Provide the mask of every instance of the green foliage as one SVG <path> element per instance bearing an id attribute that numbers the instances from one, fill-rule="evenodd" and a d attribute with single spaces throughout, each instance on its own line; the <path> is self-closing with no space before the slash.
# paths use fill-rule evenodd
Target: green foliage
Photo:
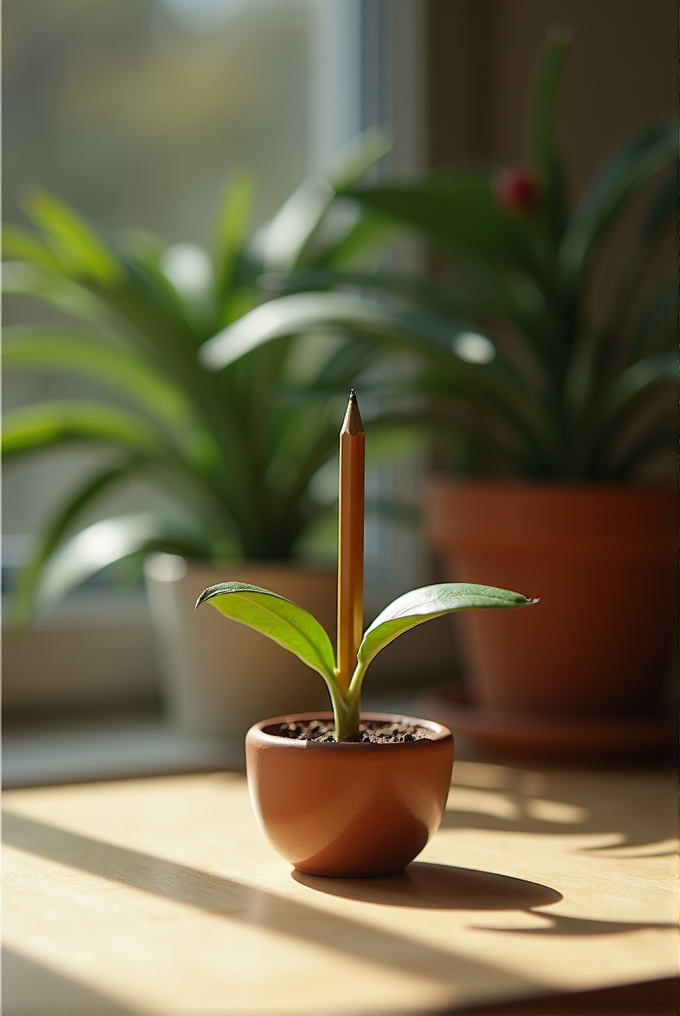
<path id="1" fill-rule="evenodd" d="M 556 141 L 556 118 L 561 78 L 570 40 L 564 33 L 550 33 L 538 63 L 533 101 L 530 163 L 514 171 L 516 194 L 504 192 L 500 167 L 458 167 L 406 184 L 350 185 L 344 192 L 362 207 L 420 235 L 436 253 L 437 268 L 421 279 L 345 271 L 328 264 L 289 269 L 277 279 L 279 298 L 249 314 L 208 343 L 201 354 L 212 367 L 303 329 L 335 331 L 417 353 L 420 371 L 386 387 L 393 422 L 412 420 L 427 428 L 439 452 L 460 474 L 566 480 L 624 482 L 673 445 L 676 430 L 673 394 L 677 378 L 674 265 L 664 279 L 658 252 L 671 238 L 676 209 L 677 136 L 674 122 L 647 126 L 623 144 L 603 166 L 572 208 L 565 193 L 563 168 Z M 595 314 L 593 296 L 603 255 L 618 269 L 618 280 Z M 617 230 L 624 222 L 633 239 L 622 245 Z"/>
<path id="2" fill-rule="evenodd" d="M 321 625 L 309 612 L 283 597 L 260 587 L 240 582 L 227 582 L 210 587 L 203 592 L 197 602 L 196 606 L 208 601 L 225 616 L 247 625 L 264 634 L 297 656 L 329 682 L 335 680 L 335 660 L 329 636 Z"/>
<path id="3" fill-rule="evenodd" d="M 19 582 L 13 619 L 22 624 L 101 568 L 122 558 L 158 549 L 221 560 L 227 558 L 288 559 L 306 530 L 328 507 L 313 500 L 309 481 L 337 448 L 337 423 L 349 386 L 382 352 L 380 345 L 319 339 L 312 357 L 297 338 L 246 354 L 216 372 L 205 370 L 196 357 L 206 340 L 256 306 L 264 296 L 258 282 L 264 273 L 333 264 L 351 266 L 381 239 L 372 212 L 338 223 L 330 211 L 339 188 L 348 186 L 387 149 L 383 136 L 369 131 L 325 176 L 317 175 L 304 182 L 271 222 L 253 238 L 249 233 L 251 180 L 239 176 L 226 184 L 216 206 L 209 251 L 194 245 L 168 246 L 140 229 L 128 229 L 116 238 L 105 237 L 62 201 L 36 190 L 29 192 L 22 206 L 37 230 L 8 226 L 3 235 L 5 293 L 39 298 L 67 314 L 69 324 L 25 324 L 7 329 L 3 354 L 4 370 L 38 371 L 85 378 L 103 392 L 100 399 L 42 402 L 5 415 L 3 450 L 7 464 L 71 444 L 95 444 L 105 451 L 104 465 L 74 489 L 52 518 Z M 107 553 L 98 553 L 93 527 L 77 532 L 88 512 L 121 485 L 141 476 L 171 495 L 177 512 L 106 520 Z"/>
<path id="4" fill-rule="evenodd" d="M 472 584 L 437 584 L 410 591 L 389 604 L 367 629 L 358 651 L 356 668 L 347 691 L 344 695 L 338 684 L 338 671 L 329 637 L 323 628 L 309 612 L 277 594 L 263 588 L 240 582 L 228 582 L 209 587 L 199 596 L 196 607 L 208 601 L 228 618 L 243 623 L 267 636 L 297 656 L 323 677 L 330 694 L 334 715 L 336 740 L 340 741 L 357 739 L 359 735 L 360 697 L 366 669 L 377 653 L 400 634 L 430 619 L 469 608 L 490 609 L 523 607 L 537 602 L 517 593 L 498 588 Z"/>

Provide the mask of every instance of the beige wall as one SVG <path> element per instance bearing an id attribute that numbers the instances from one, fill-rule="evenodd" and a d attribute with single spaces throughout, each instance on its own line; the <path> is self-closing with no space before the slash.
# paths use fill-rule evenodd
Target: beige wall
<path id="1" fill-rule="evenodd" d="M 488 158 L 520 163 L 526 156 L 527 100 L 535 58 L 548 27 L 558 24 L 573 28 L 574 34 L 562 95 L 560 130 L 573 184 L 577 193 L 604 154 L 634 127 L 675 109 L 677 93 L 677 17 L 675 0 L 429 0 L 429 157 L 431 166 L 442 165 L 463 158 Z"/>

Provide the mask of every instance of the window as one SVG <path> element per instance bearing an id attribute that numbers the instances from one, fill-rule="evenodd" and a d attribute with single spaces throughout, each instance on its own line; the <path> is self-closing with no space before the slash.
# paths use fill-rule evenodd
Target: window
<path id="1" fill-rule="evenodd" d="M 382 121 L 396 138 L 388 169 L 399 174 L 420 168 L 422 157 L 422 55 L 424 4 L 417 0 L 75 0 L 6 0 L 4 7 L 5 48 L 4 209 L 9 221 L 25 222 L 18 202 L 23 188 L 32 183 L 63 198 L 109 232 L 133 223 L 158 234 L 165 240 L 203 242 L 213 203 L 226 172 L 243 169 L 252 173 L 256 181 L 255 225 L 269 218 L 312 166 L 325 162 L 364 127 Z M 116 700 L 119 695 L 136 704 L 153 699 L 152 637 L 141 593 L 120 599 L 105 588 L 77 595 L 46 623 L 40 636 L 9 640 L 5 660 L 6 708 Z M 4 492 L 5 564 L 10 572 L 23 561 L 34 535 L 76 477 L 90 470 L 95 452 L 72 450 L 26 462 L 6 473 Z M 419 562 L 419 545 L 402 531 L 384 525 L 372 531 L 373 558 L 368 563 L 376 603 L 409 586 Z M 5 410 L 41 399 L 89 394 L 83 383 L 49 375 L 12 373 L 5 386 Z M 57 677 L 49 688 L 35 665 L 35 638 L 41 638 L 46 656 L 64 637 L 69 630 L 70 645 L 90 646 L 72 655 L 68 681 Z M 15 296 L 5 302 L 5 325 L 54 318 L 56 311 Z M 154 503 L 159 494 L 137 485 L 104 504 L 96 517 Z M 110 654 L 114 645 L 128 646 L 129 658 L 121 665 L 131 680 L 117 681 L 115 665 L 95 674 L 97 654 Z M 374 482 L 392 489 L 397 474 L 387 471 Z M 415 465 L 404 465 L 410 475 L 400 485 L 412 488 Z"/>

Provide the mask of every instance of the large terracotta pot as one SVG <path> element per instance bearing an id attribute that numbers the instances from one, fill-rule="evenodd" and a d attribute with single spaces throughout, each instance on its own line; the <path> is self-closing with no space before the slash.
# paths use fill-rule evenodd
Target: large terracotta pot
<path id="1" fill-rule="evenodd" d="M 671 490 L 557 485 L 460 484 L 438 479 L 429 489 L 429 531 L 432 543 L 445 562 L 447 580 L 476 582 L 510 588 L 541 599 L 539 605 L 523 611 L 469 611 L 460 616 L 472 701 L 492 709 L 576 715 L 622 716 L 649 715 L 662 710 L 668 699 L 674 640 L 675 594 L 675 495 Z"/>
<path id="2" fill-rule="evenodd" d="M 197 598 L 206 587 L 225 581 L 239 580 L 276 591 L 312 612 L 333 638 L 336 606 L 336 573 L 307 571 L 286 563 L 248 562 L 217 568 L 209 564 L 188 562 L 174 555 L 159 554 L 150 559 L 145 570 L 152 618 L 157 635 L 164 700 L 170 720 L 179 729 L 192 734 L 244 737 L 250 725 L 264 715 L 275 715 L 287 708 L 308 710 L 328 708 L 329 698 L 323 681 L 298 658 L 255 630 L 226 618 L 208 604 L 194 611 Z"/>
<path id="3" fill-rule="evenodd" d="M 375 876 L 399 871 L 421 851 L 440 824 L 450 785 L 453 760 L 453 737 L 447 728 L 433 721 L 381 714 L 362 714 L 362 719 L 406 722 L 429 729 L 432 735 L 408 743 L 348 743 L 305 741 L 276 736 L 282 722 L 333 718 L 331 713 L 308 713 L 266 719 L 252 726 L 246 737 L 246 761 L 251 798 L 258 821 L 275 850 L 300 871 L 316 875 L 348 877 Z"/>

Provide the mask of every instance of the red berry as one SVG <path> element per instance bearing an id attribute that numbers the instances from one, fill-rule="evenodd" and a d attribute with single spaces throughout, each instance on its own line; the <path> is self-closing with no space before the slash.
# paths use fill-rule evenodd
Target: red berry
<path id="1" fill-rule="evenodd" d="M 523 214 L 532 211 L 540 202 L 540 187 L 536 176 L 528 170 L 520 169 L 507 169 L 500 172 L 494 182 L 494 188 L 497 199 L 500 205 L 505 211 Z"/>

